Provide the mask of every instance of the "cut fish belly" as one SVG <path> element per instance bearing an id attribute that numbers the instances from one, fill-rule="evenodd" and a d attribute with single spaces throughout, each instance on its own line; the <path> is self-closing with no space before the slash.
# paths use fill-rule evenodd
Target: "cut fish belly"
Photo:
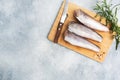
<path id="1" fill-rule="evenodd" d="M 82 37 L 78 36 L 71 32 L 69 32 L 68 29 L 65 33 L 65 35 L 64 40 L 73 45 L 76 46 L 88 49 L 93 51 L 98 52 L 100 51 L 100 48 L 92 43 L 88 41 Z"/>
<path id="2" fill-rule="evenodd" d="M 88 27 L 91 27 L 89 28 L 97 30 L 102 31 L 109 31 L 108 27 L 102 24 L 91 17 L 79 9 L 74 11 L 74 16 L 82 23 Z"/>
<path id="3" fill-rule="evenodd" d="M 97 33 L 93 30 L 80 23 L 72 22 L 71 22 L 68 27 L 68 30 L 73 33 L 75 33 L 75 34 L 85 38 L 87 38 L 100 42 L 102 41 L 102 37 Z"/>

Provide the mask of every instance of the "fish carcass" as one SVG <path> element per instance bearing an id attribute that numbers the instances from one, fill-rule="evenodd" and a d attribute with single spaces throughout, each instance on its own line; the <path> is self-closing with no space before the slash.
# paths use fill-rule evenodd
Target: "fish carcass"
<path id="1" fill-rule="evenodd" d="M 100 48 L 92 43 L 88 41 L 82 37 L 78 36 L 71 32 L 67 30 L 65 33 L 65 35 L 64 40 L 71 44 L 75 46 L 77 46 L 88 49 L 93 51 L 98 52 L 100 51 Z"/>
<path id="2" fill-rule="evenodd" d="M 92 29 L 94 29 L 100 31 L 109 31 L 108 27 L 102 24 L 96 20 L 92 18 L 92 17 L 88 15 L 84 12 L 81 10 L 79 9 L 74 11 L 74 16 L 82 23 L 88 27 Z"/>
<path id="3" fill-rule="evenodd" d="M 75 33 L 75 34 L 85 38 L 87 38 L 100 42 L 102 41 L 102 37 L 97 33 L 93 30 L 89 28 L 82 24 L 74 22 L 71 22 L 68 27 L 68 30 L 73 33 Z"/>

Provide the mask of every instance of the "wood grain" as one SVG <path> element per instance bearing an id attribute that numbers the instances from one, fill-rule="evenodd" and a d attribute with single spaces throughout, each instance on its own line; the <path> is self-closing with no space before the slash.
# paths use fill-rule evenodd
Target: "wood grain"
<path id="1" fill-rule="evenodd" d="M 73 15 L 74 11 L 74 10 L 79 9 L 80 9 L 92 17 L 97 20 L 99 20 L 99 17 L 95 18 L 93 17 L 97 14 L 93 12 L 91 12 L 91 11 L 76 5 L 77 4 L 71 3 L 69 3 L 68 16 L 68 17 L 63 26 L 60 36 L 58 40 L 58 44 L 59 44 L 74 51 L 79 53 L 92 59 L 99 62 L 103 62 L 104 61 L 106 56 L 113 41 L 112 33 L 110 32 L 105 32 L 95 31 L 98 33 L 103 37 L 103 41 L 101 43 L 91 40 L 88 39 L 89 41 L 95 44 L 101 48 L 99 49 L 101 49 L 99 53 L 97 53 L 93 51 L 83 48 L 75 46 L 74 46 L 70 44 L 65 41 L 64 40 L 64 33 L 67 28 L 67 27 L 69 23 L 69 22 L 73 21 L 78 22 Z M 52 26 L 52 27 L 48 36 L 48 39 L 51 41 L 55 40 L 54 39 L 57 28 L 58 22 L 59 24 L 60 17 L 61 17 L 64 5 L 64 2 L 63 4 L 53 25 Z M 104 19 L 100 22 L 103 24 L 105 24 L 105 19 Z"/>

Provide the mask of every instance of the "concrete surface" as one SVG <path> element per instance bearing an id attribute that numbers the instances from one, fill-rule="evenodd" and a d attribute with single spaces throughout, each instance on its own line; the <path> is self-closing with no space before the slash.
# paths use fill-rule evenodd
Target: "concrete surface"
<path id="1" fill-rule="evenodd" d="M 110 49 L 105 61 L 103 63 L 99 63 L 79 54 L 63 47 L 55 44 L 51 42 L 47 39 L 47 36 L 51 27 L 53 23 L 58 10 L 62 1 L 63 0 L 0 0 L 0 80 L 120 80 L 120 45 L 117 51 L 115 49 L 115 40 L 113 43 Z M 73 2 L 79 5 L 89 9 L 92 10 L 93 6 L 95 6 L 97 0 L 71 0 L 71 2 Z M 113 4 L 114 3 L 116 3 L 120 2 L 119 0 L 114 0 Z"/>

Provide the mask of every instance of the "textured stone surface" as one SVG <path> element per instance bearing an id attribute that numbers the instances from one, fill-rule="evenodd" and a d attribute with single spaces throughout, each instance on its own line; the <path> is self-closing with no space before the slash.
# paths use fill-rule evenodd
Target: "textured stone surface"
<path id="1" fill-rule="evenodd" d="M 0 0 L 0 80 L 120 80 L 120 69 L 119 71 L 120 65 L 120 45 L 117 51 L 115 51 L 114 46 L 115 48 L 115 43 L 114 41 L 107 56 L 105 61 L 102 63 L 98 63 L 90 59 L 72 51 L 61 46 L 55 44 L 49 41 L 48 42 L 47 36 L 51 27 L 52 23 L 53 23 L 58 10 L 62 1 L 63 0 Z M 89 9 L 92 10 L 93 7 L 97 1 L 95 0 L 70 0 L 73 2 L 79 5 Z M 114 0 L 113 4 L 114 3 L 116 3 L 120 2 L 119 0 Z"/>

